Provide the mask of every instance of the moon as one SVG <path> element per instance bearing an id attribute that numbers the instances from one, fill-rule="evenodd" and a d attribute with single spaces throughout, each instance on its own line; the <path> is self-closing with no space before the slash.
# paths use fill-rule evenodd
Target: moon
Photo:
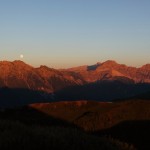
<path id="1" fill-rule="evenodd" d="M 23 53 L 22 55 L 21 53 L 20 58 L 23 59 L 24 57 Z"/>

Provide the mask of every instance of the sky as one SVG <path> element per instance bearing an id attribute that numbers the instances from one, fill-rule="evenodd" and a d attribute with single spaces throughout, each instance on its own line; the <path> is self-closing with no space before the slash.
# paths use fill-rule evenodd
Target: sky
<path id="1" fill-rule="evenodd" d="M 90 65 L 108 60 L 114 60 L 119 63 L 138 67 L 150 62 L 150 0 L 0 0 L 0 60 L 6 60 L 11 61 L 20 59 L 33 66 L 46 65 L 55 68 L 65 68 L 82 65 Z M 23 54 L 24 58 L 21 58 Z"/>

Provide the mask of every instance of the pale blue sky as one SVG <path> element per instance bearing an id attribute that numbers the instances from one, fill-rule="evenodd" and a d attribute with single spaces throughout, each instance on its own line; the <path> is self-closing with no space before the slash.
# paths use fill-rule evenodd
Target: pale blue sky
<path id="1" fill-rule="evenodd" d="M 115 60 L 120 63 L 124 63 L 128 65 L 136 66 L 140 66 L 146 63 L 150 63 L 150 0 L 0 0 L 0 60 L 14 60 L 19 59 L 20 54 L 24 55 L 23 61 L 37 67 L 41 64 L 48 65 L 49 67 L 62 68 L 87 64 L 92 64 L 110 59 Z"/>

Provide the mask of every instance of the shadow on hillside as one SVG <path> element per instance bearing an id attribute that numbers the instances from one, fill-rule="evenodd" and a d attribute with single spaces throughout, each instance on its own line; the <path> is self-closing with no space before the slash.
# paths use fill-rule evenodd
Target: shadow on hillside
<path id="1" fill-rule="evenodd" d="M 0 88 L 0 107 L 3 108 L 9 108 L 17 106 L 21 106 L 30 104 L 35 103 L 44 103 L 46 102 L 67 100 L 71 101 L 76 100 L 90 100 L 103 101 L 122 100 L 128 98 L 133 98 L 150 99 L 150 94 L 149 90 L 150 88 L 150 84 L 142 84 L 124 83 L 121 81 L 100 81 L 102 82 L 88 83 L 90 84 L 72 86 L 65 88 L 62 89 L 51 94 L 46 92 L 27 89 L 19 88 L 15 88 L 15 89 L 4 87 L 6 88 Z"/>
<path id="2" fill-rule="evenodd" d="M 80 129 L 77 126 L 68 122 L 51 116 L 40 111 L 36 109 L 31 107 L 32 106 L 23 106 L 25 107 L 21 107 L 13 109 L 1 109 L 0 112 L 0 119 L 2 120 L 17 121 L 27 125 L 44 126 L 52 126 L 69 127 L 77 128 Z"/>
<path id="3" fill-rule="evenodd" d="M 133 98 L 138 99 L 150 100 L 150 90 L 141 94 L 139 94 Z"/>
<path id="4" fill-rule="evenodd" d="M 135 84 L 128 82 L 130 83 L 125 83 L 122 81 L 103 81 L 99 82 L 91 83 L 85 85 L 81 85 L 73 86 L 59 90 L 54 93 L 56 101 L 67 100 L 87 100 L 106 101 L 110 101 L 118 99 L 126 99 L 131 97 L 135 97 L 135 96 L 146 92 L 149 91 L 150 87 L 150 84 Z M 150 97 L 149 98 L 150 100 Z"/>
<path id="5" fill-rule="evenodd" d="M 11 108 L 19 106 L 27 105 L 33 103 L 40 103 L 49 102 L 53 100 L 52 97 L 52 95 L 42 91 L 38 91 L 29 89 L 19 88 L 12 88 L 2 87 L 4 88 L 0 88 L 0 108 Z"/>
<path id="6" fill-rule="evenodd" d="M 105 136 L 110 136 L 114 139 L 119 139 L 117 140 L 131 144 L 132 144 L 136 147 L 141 150 L 146 149 L 150 149 L 150 120 L 141 120 L 137 121 L 128 121 L 122 122 L 110 128 L 104 130 L 96 131 L 91 134 L 102 137 Z M 9 109 L 5 110 L 1 109 L 0 114 L 0 120 L 6 120 L 16 122 L 20 122 L 24 124 L 29 126 L 33 126 L 38 127 L 36 126 L 51 127 L 57 127 L 74 128 L 82 130 L 82 129 L 73 124 L 63 120 L 56 118 L 53 117 L 29 106 L 25 106 L 25 107 L 13 109 Z"/>
<path id="7" fill-rule="evenodd" d="M 138 121 L 128 121 L 122 122 L 108 129 L 103 130 L 94 132 L 94 135 L 103 136 L 111 136 L 113 138 L 118 139 L 123 142 L 128 142 L 126 143 L 133 144 L 139 150 L 141 150 L 150 149 L 150 120 L 140 120 Z"/>
<path id="8" fill-rule="evenodd" d="M 58 149 L 65 150 L 69 149 L 70 150 L 95 150 L 99 149 L 104 150 L 116 150 L 117 148 L 121 146 L 115 142 L 108 140 L 110 139 L 100 138 L 86 133 L 81 130 L 74 125 L 62 120 L 55 118 L 54 118 L 43 113 L 30 107 L 23 107 L 25 108 L 12 109 L 0 111 L 0 148 L 4 150 L 9 150 L 13 149 L 18 150 L 22 149 L 23 150 L 31 150 L 35 149 L 50 150 L 48 149 L 54 150 Z M 130 149 L 133 150 L 135 149 Z"/>
<path id="9" fill-rule="evenodd" d="M 97 69 L 100 65 L 101 64 L 94 64 L 96 65 L 87 66 L 87 71 L 93 71 Z"/>

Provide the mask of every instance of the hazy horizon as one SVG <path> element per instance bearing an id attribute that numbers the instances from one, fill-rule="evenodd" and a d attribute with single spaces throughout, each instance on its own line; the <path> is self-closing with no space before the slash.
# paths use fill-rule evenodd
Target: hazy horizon
<path id="1" fill-rule="evenodd" d="M 37 68 L 41 66 L 46 66 L 50 68 L 59 69 L 66 69 L 78 67 L 87 66 L 91 66 L 95 65 L 99 63 L 104 63 L 108 61 L 114 61 L 119 64 L 121 65 L 125 65 L 129 67 L 133 67 L 138 68 L 143 67 L 145 65 L 149 64 L 150 66 L 150 63 L 146 63 L 139 66 L 135 66 L 131 64 L 127 64 L 123 63 L 113 60 L 106 60 L 99 62 L 101 61 L 97 62 L 88 64 L 82 64 L 74 65 L 66 67 L 62 65 L 62 67 L 60 66 L 56 67 L 58 66 L 53 66 L 52 64 L 48 65 L 44 64 L 35 65 L 31 64 L 30 63 L 23 60 L 17 59 L 19 60 L 0 60 L 0 62 L 10 62 L 19 61 L 23 62 L 28 65 L 33 66 L 31 67 Z"/>
<path id="2" fill-rule="evenodd" d="M 24 1 L 16 0 L 2 0 L 0 3 L 1 28 L 0 29 L 1 36 L 0 37 L 0 60 L 6 60 L 11 61 L 19 59 L 33 66 L 37 66 L 44 65 L 55 68 L 67 68 L 76 66 L 89 65 L 95 64 L 97 62 L 103 62 L 107 60 L 114 60 L 119 63 L 131 66 L 139 67 L 150 62 L 150 18 L 149 20 L 150 12 L 150 1 L 146 0 L 141 1 L 137 0 L 130 1 L 130 0 L 123 1 L 117 0 L 112 1 L 112 0 L 103 1 L 95 0 L 92 1 L 88 0 L 75 0 L 77 1 L 63 0 L 54 1 L 48 0 L 28 0 Z"/>

